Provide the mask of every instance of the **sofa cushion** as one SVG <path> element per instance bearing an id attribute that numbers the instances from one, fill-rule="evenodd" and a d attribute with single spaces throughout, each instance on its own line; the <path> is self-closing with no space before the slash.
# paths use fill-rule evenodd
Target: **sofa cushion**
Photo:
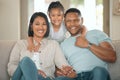
<path id="1" fill-rule="evenodd" d="M 9 80 L 10 79 L 7 72 L 7 66 L 9 58 L 10 53 L 12 49 L 15 42 L 16 41 L 0 41 L 0 80 Z"/>
<path id="2" fill-rule="evenodd" d="M 115 48 L 116 52 L 117 59 L 115 63 L 109 63 L 108 66 L 109 71 L 111 76 L 111 80 L 120 80 L 120 40 L 113 40 L 112 43 L 113 41 L 114 50 Z"/>

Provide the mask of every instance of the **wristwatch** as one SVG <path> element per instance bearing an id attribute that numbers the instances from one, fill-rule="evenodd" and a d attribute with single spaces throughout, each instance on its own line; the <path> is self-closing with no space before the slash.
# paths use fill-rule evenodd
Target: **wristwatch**
<path id="1" fill-rule="evenodd" d="M 90 49 L 90 47 L 94 44 L 90 42 L 88 43 L 88 47 L 86 48 Z"/>

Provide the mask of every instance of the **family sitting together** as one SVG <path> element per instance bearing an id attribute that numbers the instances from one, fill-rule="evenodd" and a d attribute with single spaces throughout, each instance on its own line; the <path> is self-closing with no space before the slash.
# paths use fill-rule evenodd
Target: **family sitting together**
<path id="1" fill-rule="evenodd" d="M 11 77 L 11 80 L 110 80 L 110 76 L 107 67 L 107 63 L 112 63 L 116 61 L 116 53 L 112 46 L 111 40 L 104 32 L 97 30 L 93 30 L 87 31 L 86 27 L 83 25 L 83 21 L 84 21 L 81 13 L 79 9 L 75 8 L 72 8 L 68 9 L 64 14 L 64 8 L 62 4 L 58 1 L 54 1 L 56 2 L 51 2 L 51 3 L 48 8 L 48 15 L 50 19 L 50 24 L 47 17 L 44 13 L 40 12 L 36 12 L 32 15 L 29 23 L 28 34 L 28 40 L 19 40 L 15 45 L 11 53 L 8 65 L 8 72 Z"/>

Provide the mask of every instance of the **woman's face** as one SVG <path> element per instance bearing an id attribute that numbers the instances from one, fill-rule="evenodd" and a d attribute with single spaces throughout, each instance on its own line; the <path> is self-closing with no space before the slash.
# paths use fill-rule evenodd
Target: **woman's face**
<path id="1" fill-rule="evenodd" d="M 47 30 L 47 24 L 44 18 L 39 16 L 37 17 L 36 18 L 33 23 L 32 26 L 33 31 L 34 33 L 34 37 L 43 38 Z"/>
<path id="2" fill-rule="evenodd" d="M 55 8 L 51 9 L 49 13 L 49 17 L 51 21 L 52 24 L 56 26 L 60 26 L 63 20 L 64 14 L 62 10 L 58 8 Z"/>

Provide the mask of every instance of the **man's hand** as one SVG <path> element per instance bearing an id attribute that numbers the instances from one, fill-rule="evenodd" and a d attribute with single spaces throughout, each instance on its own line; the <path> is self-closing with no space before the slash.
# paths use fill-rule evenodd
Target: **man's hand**
<path id="1" fill-rule="evenodd" d="M 87 39 L 86 38 L 82 36 L 78 36 L 76 39 L 75 45 L 82 48 L 87 48 L 89 43 Z"/>

